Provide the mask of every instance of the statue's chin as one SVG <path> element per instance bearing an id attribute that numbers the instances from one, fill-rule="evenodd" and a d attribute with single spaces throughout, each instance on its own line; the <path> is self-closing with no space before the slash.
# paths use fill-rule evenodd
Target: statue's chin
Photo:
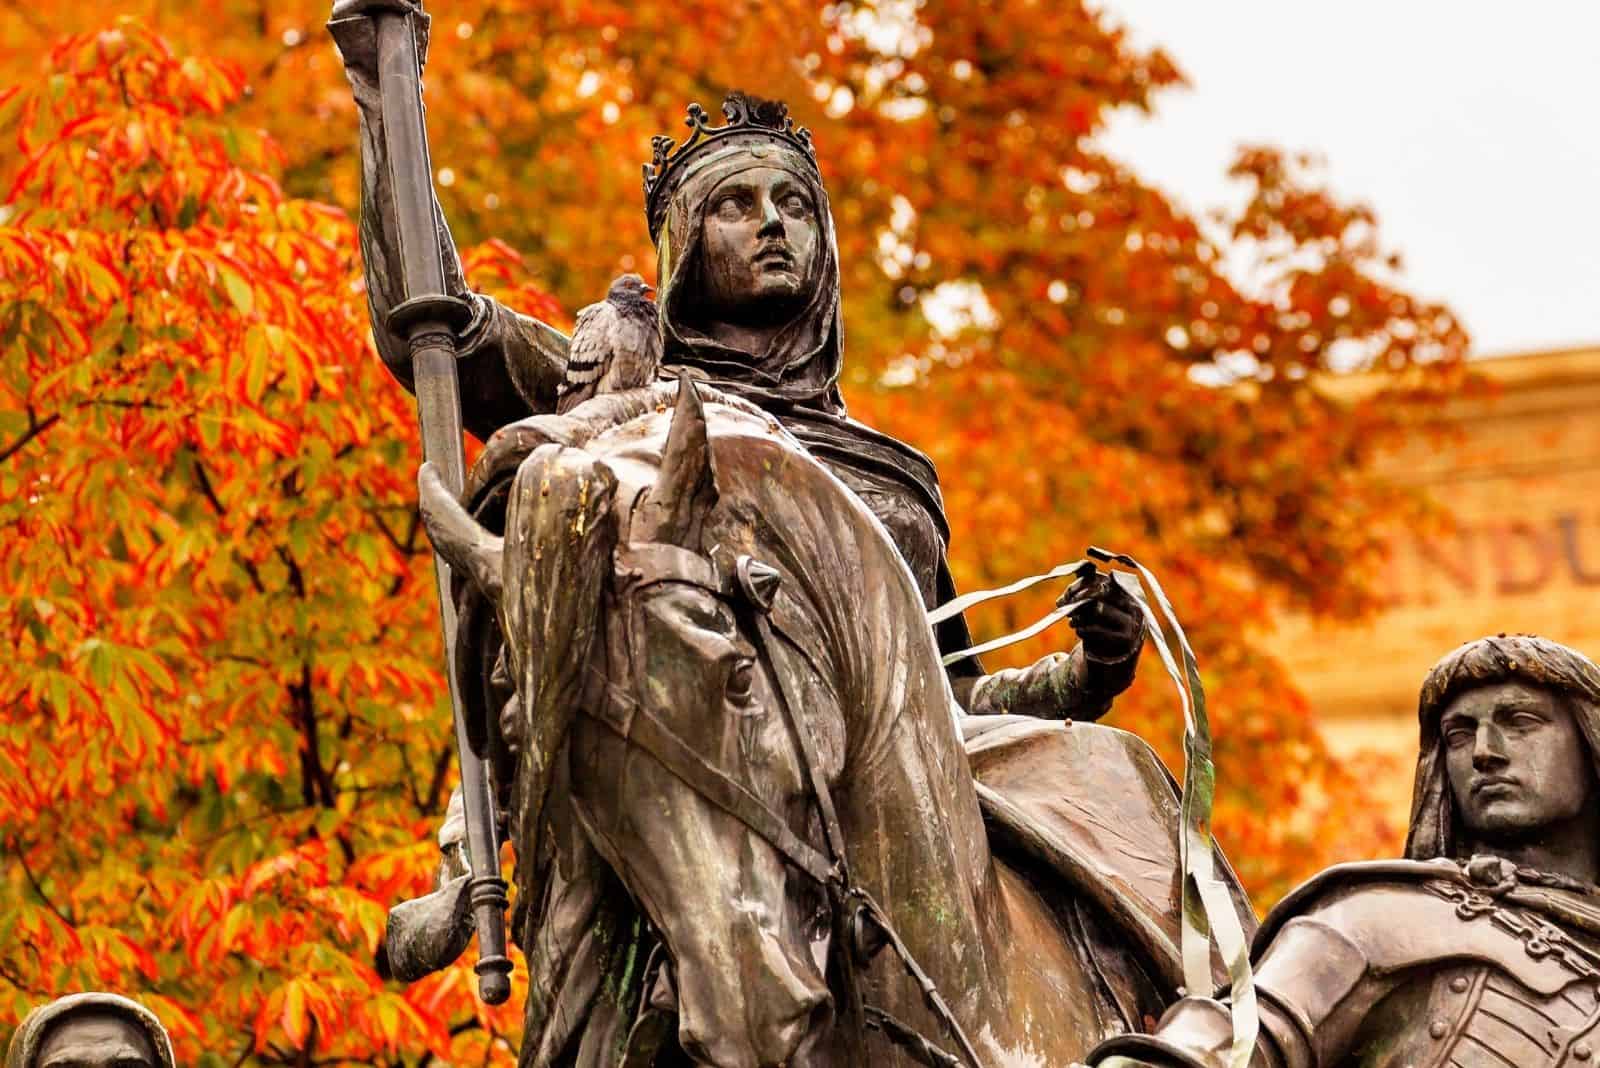
<path id="1" fill-rule="evenodd" d="M 798 275 L 786 270 L 777 270 L 770 272 L 764 272 L 758 276 L 754 297 L 756 301 L 764 302 L 777 301 L 788 307 L 798 300 L 803 290 L 802 282 Z"/>
<path id="2" fill-rule="evenodd" d="M 1495 801 L 1481 807 L 1468 822 L 1468 831 L 1474 837 L 1488 844 L 1504 848 L 1514 847 L 1537 841 L 1550 822 L 1547 815 L 1528 811 L 1523 805 L 1508 801 Z"/>
<path id="3" fill-rule="evenodd" d="M 761 279 L 747 297 L 734 305 L 713 309 L 709 318 L 748 327 L 772 327 L 787 323 L 803 310 L 806 294 L 804 288 L 792 275 L 787 280 Z"/>

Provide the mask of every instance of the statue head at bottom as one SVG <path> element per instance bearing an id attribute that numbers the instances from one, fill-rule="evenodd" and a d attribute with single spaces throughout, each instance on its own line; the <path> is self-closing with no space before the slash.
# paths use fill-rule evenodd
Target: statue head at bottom
<path id="1" fill-rule="evenodd" d="M 97 991 L 66 996 L 33 1010 L 16 1031 L 7 1050 L 5 1068 L 176 1068 L 170 1040 L 160 1021 L 144 1005 L 119 995 Z"/>
<path id="2" fill-rule="evenodd" d="M 1406 860 L 1339 865 L 1320 874 L 1284 899 L 1264 921 L 1252 953 L 1260 1028 L 1251 1065 L 1281 1068 L 1354 1063 L 1359 1050 L 1381 1050 L 1375 1063 L 1432 1068 L 1487 1061 L 1526 1068 L 1551 1068 L 1588 1061 L 1600 1047 L 1600 1002 L 1594 990 L 1600 959 L 1600 911 L 1594 908 L 1600 863 L 1600 669 L 1583 654 L 1555 642 L 1529 635 L 1500 635 L 1463 644 L 1440 660 L 1423 682 L 1419 700 L 1421 743 Z M 1096 1068 L 1220 1068 L 1235 1063 L 1232 1005 L 1221 997 L 1190 996 L 1170 1008 L 1152 1035 L 1121 1035 L 1102 1044 L 1088 1059 Z"/>

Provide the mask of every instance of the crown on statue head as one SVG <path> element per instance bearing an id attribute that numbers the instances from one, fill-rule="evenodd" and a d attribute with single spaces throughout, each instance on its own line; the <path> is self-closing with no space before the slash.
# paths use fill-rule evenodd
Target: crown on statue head
<path id="1" fill-rule="evenodd" d="M 784 143 L 801 154 L 816 172 L 816 157 L 809 130 L 795 125 L 784 102 L 763 99 L 743 92 L 729 92 L 720 106 L 726 125 L 713 126 L 705 109 L 697 103 L 688 104 L 685 123 L 691 134 L 680 144 L 664 134 L 652 138 L 653 159 L 642 167 L 646 214 L 652 240 L 656 239 L 673 192 L 686 171 L 685 162 L 713 146 L 723 146 L 735 143 Z"/>

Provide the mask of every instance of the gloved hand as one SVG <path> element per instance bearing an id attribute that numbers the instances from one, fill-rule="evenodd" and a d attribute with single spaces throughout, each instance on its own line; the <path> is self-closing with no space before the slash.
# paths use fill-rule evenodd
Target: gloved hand
<path id="1" fill-rule="evenodd" d="M 1067 617 L 1089 657 L 1104 662 L 1120 661 L 1138 653 L 1143 643 L 1145 622 L 1143 612 L 1132 596 L 1110 574 L 1098 571 L 1081 575 L 1056 602 L 1059 607 L 1080 600 L 1086 601 Z"/>

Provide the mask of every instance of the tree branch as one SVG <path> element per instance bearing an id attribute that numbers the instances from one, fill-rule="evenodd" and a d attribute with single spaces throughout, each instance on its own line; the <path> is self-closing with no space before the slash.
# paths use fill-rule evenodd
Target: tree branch
<path id="1" fill-rule="evenodd" d="M 334 808 L 336 791 L 331 773 L 321 760 L 310 660 L 302 661 L 300 679 L 290 687 L 291 699 L 296 711 L 303 738 L 301 753 L 302 797 L 308 807 L 320 806 Z"/>
<path id="2" fill-rule="evenodd" d="M 232 1068 L 240 1068 L 248 1059 L 254 1050 L 255 1046 L 254 1037 L 247 1037 L 243 1050 L 233 1063 Z"/>
<path id="3" fill-rule="evenodd" d="M 370 517 L 388 543 L 398 552 L 405 555 L 410 555 L 415 552 L 415 547 L 410 543 L 414 526 L 404 539 L 391 528 L 383 518 L 383 509 L 376 507 L 365 507 L 361 509 Z"/>
<path id="4" fill-rule="evenodd" d="M 42 997 L 48 992 L 40 988 L 28 985 L 23 978 L 4 964 L 0 964 L 0 977 L 12 986 L 35 997 Z"/>
<path id="5" fill-rule="evenodd" d="M 67 927 L 76 927 L 76 921 L 57 907 L 45 891 L 29 865 L 24 850 L 18 845 L 13 845 L 12 850 L 22 868 L 29 884 L 33 891 L 48 910 Z"/>
<path id="6" fill-rule="evenodd" d="M 421 807 L 423 812 L 430 815 L 436 813 L 438 810 L 445 780 L 455 753 L 453 746 L 445 746 L 440 749 L 436 757 L 425 802 Z"/>
<path id="7" fill-rule="evenodd" d="M 274 550 L 285 565 L 288 573 L 291 589 L 297 597 L 304 598 L 306 594 L 306 588 L 303 574 L 296 560 L 288 548 L 280 543 L 274 546 Z"/>
<path id="8" fill-rule="evenodd" d="M 192 464 L 199 489 L 216 515 L 220 518 L 226 514 L 226 509 L 215 492 L 204 466 L 197 457 Z M 236 548 L 233 552 L 234 559 L 246 573 L 257 593 L 265 594 L 266 590 L 257 567 Z"/>
<path id="9" fill-rule="evenodd" d="M 319 1037 L 319 1028 L 317 1019 L 312 1016 L 305 1046 L 300 1051 L 296 1062 L 299 1068 L 310 1068 L 314 1065 L 313 1056 Z"/>
<path id="10" fill-rule="evenodd" d="M 18 439 L 0 451 L 0 463 L 3 463 L 33 440 L 60 420 L 60 413 L 55 413 L 39 421 L 33 408 L 27 407 L 28 428 Z"/>
<path id="11" fill-rule="evenodd" d="M 405 785 L 414 809 L 423 810 L 423 801 L 418 789 L 415 770 L 410 760 L 407 746 L 404 741 L 395 742 L 404 771 Z"/>

